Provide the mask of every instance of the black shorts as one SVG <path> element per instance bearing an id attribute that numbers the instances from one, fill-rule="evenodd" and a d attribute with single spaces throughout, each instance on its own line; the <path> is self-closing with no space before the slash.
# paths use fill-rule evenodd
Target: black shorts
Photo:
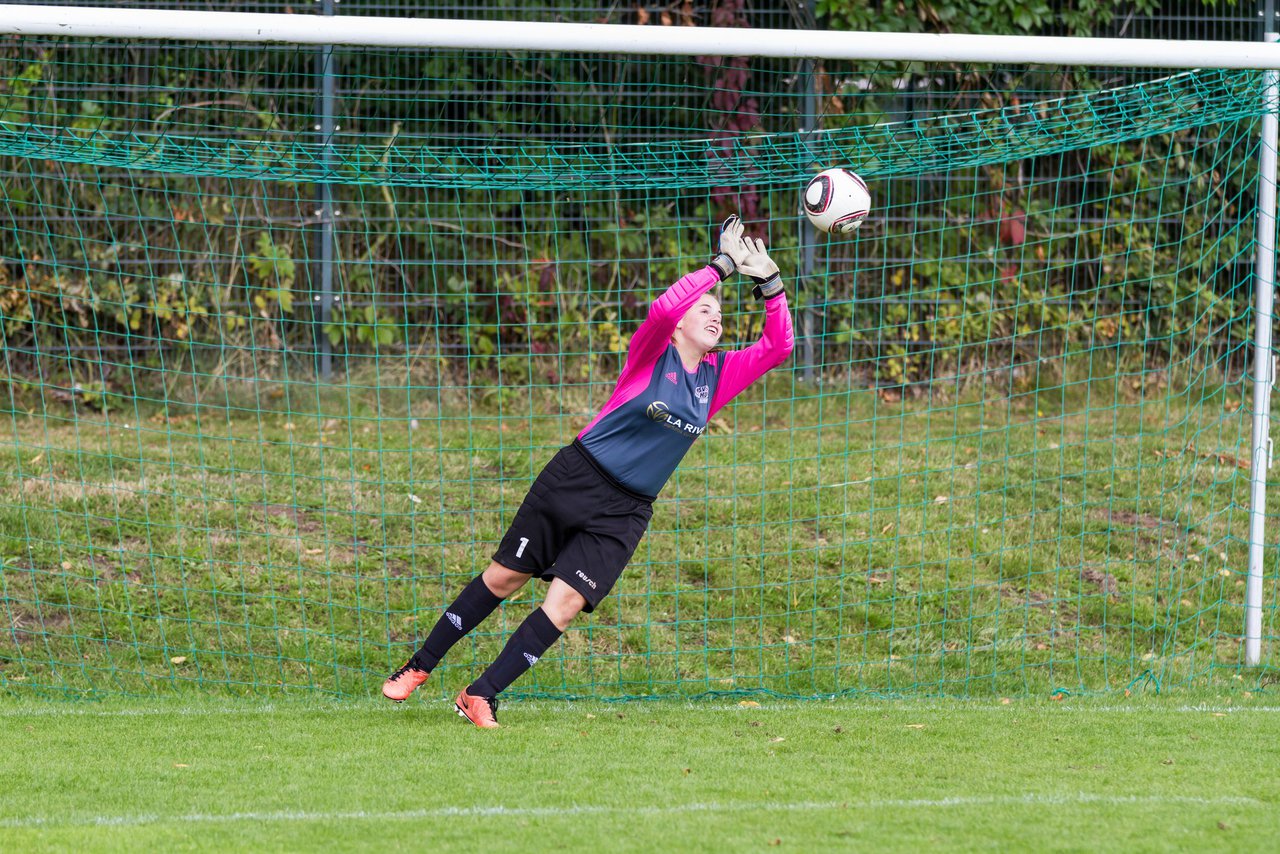
<path id="1" fill-rule="evenodd" d="M 614 586 L 645 533 L 652 516 L 652 499 L 626 489 L 599 467 L 586 450 L 575 442 L 559 451 L 537 476 L 492 559 L 511 570 L 528 573 L 544 580 L 560 578 L 587 600 L 585 610 L 591 612 Z"/>

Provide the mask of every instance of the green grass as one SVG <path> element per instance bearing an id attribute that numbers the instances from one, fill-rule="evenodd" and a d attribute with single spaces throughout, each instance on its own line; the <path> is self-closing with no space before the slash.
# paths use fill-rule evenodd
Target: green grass
<path id="1" fill-rule="evenodd" d="M 501 709 L 502 729 L 484 733 L 459 720 L 446 702 L 413 700 L 397 708 L 357 700 L 335 703 L 120 700 L 91 704 L 0 703 L 0 848 L 11 851 L 253 850 L 614 851 L 1024 850 L 1029 851 L 1266 851 L 1280 846 L 1280 787 L 1269 746 L 1280 737 L 1280 712 L 1269 695 L 1221 697 L 1182 698 L 869 702 L 580 702 L 522 701 Z"/>
<path id="2" fill-rule="evenodd" d="M 1167 371 L 1116 372 L 1077 381 L 1054 374 L 1041 387 L 1000 395 L 944 394 L 940 382 L 926 399 L 888 402 L 873 391 L 779 381 L 730 409 L 695 447 L 658 503 L 652 528 L 616 590 L 591 618 L 581 620 L 517 689 L 537 694 L 645 696 L 737 691 L 813 697 L 842 692 L 982 696 L 1190 685 L 1258 688 L 1274 678 L 1273 656 L 1260 671 L 1243 668 L 1239 641 L 1247 561 L 1248 417 L 1241 386 L 1217 386 L 1200 374 L 1174 381 Z M 107 413 L 30 405 L 7 414 L 0 456 L 0 693 L 73 695 L 174 690 L 367 696 L 429 630 L 442 608 L 487 560 L 537 468 L 582 425 L 604 388 L 474 399 L 403 376 L 376 375 L 341 386 L 260 382 L 184 404 L 172 389 L 115 401 Z M 485 663 L 541 594 L 533 584 L 446 660 L 461 679 Z M 1263 629 L 1269 657 L 1280 634 L 1280 587 L 1272 570 L 1267 579 Z"/>

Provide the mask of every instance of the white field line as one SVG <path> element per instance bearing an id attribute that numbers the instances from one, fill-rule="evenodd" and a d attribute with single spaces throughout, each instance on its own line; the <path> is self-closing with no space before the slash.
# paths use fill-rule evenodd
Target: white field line
<path id="1" fill-rule="evenodd" d="M 717 703 L 666 701 L 661 705 L 651 705 L 645 701 L 602 704 L 589 701 L 516 701 L 506 706 L 509 713 L 520 711 L 593 712 L 616 710 L 636 714 L 647 711 L 660 713 L 663 706 L 706 712 L 752 713 L 792 711 L 800 707 L 812 710 L 824 708 L 853 712 L 913 712 L 934 711 L 1009 714 L 1018 711 L 1021 700 L 1007 705 L 958 701 L 954 705 L 907 699 L 879 701 L 875 703 L 845 703 L 822 700 L 789 701 L 785 703 L 758 700 L 759 705 L 744 707 L 735 702 L 729 705 Z M 9 706 L 0 700 L 0 718 L 82 716 L 93 717 L 180 716 L 233 716 L 370 713 L 401 714 L 416 709 L 427 711 L 452 707 L 452 701 L 434 699 L 408 706 L 360 703 L 310 706 L 298 704 L 279 706 L 273 704 L 217 707 L 147 707 L 116 709 L 87 708 L 51 701 L 49 705 Z M 1121 714 L 1154 711 L 1169 713 L 1280 713 L 1280 706 L 1240 706 L 1197 704 L 1162 707 L 1154 704 L 1109 706 L 1075 705 L 1068 702 L 1050 707 L 1039 703 L 1031 708 L 1049 708 L 1053 714 Z"/>
<path id="2" fill-rule="evenodd" d="M 580 805 L 561 807 L 458 806 L 404 811 L 279 811 L 214 814 L 207 813 L 74 816 L 70 817 L 31 816 L 0 819 L 0 828 L 39 828 L 80 826 L 123 827 L 170 823 L 311 822 L 350 821 L 392 821 L 471 817 L 564 817 L 588 815 L 655 816 L 692 813 L 779 812 L 813 812 L 817 811 L 961 808 L 983 806 L 1016 806 L 1051 807 L 1094 804 L 1143 807 L 1177 805 L 1274 807 L 1257 799 L 1231 796 L 1213 798 L 1166 795 L 1140 795 L 1122 796 L 1081 793 L 1016 795 L 1012 796 L 951 797 L 940 799 L 888 799 L 878 800 L 780 803 L 775 802 L 699 803 L 646 806 Z"/>

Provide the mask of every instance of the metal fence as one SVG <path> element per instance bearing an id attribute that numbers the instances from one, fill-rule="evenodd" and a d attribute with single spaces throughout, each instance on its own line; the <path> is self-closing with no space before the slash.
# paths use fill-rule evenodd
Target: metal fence
<path id="1" fill-rule="evenodd" d="M 688 18 L 700 25 L 709 24 L 714 3 L 604 4 L 493 2 L 424 4 L 381 0 L 311 0 L 305 3 L 259 2 L 248 0 L 168 0 L 163 7 L 176 9 L 303 14 L 365 15 L 578 22 L 631 23 L 646 21 L 661 25 L 665 13 L 675 25 Z M 1119 15 L 1094 35 L 1111 37 L 1233 40 L 1254 40 L 1261 35 L 1261 13 L 1252 2 L 1210 6 L 1201 0 L 1167 0 L 1154 13 Z M 812 0 L 777 0 L 773 2 L 746 2 L 742 11 L 751 27 L 796 29 L 813 25 Z M 313 282 L 332 279 L 332 245 L 332 237 L 322 234 L 314 244 L 319 249 Z M 349 94 L 340 87 L 325 93 L 325 76 L 315 75 L 322 134 L 327 111 Z M 144 8 L 158 5 L 147 0 L 99 3 L 88 0 L 43 0 L 40 5 L 80 6 L 85 5 Z M 382 219 L 376 205 L 361 218 L 367 230 L 413 228 L 415 223 Z M 48 212 L 19 215 L 16 228 L 29 231 L 60 226 Z M 333 227 L 332 198 L 323 186 L 318 188 L 321 229 Z M 928 92 L 904 99 L 902 115 L 932 110 Z M 888 213 L 885 228 L 907 228 L 910 224 L 905 216 Z M 327 374 L 329 365 L 327 340 L 320 340 L 320 371 Z M 466 264 L 465 258 L 436 257 L 431 263 L 444 266 Z M 911 258 L 877 258 L 882 265 L 910 264 Z M 101 173 L 102 181 L 125 181 L 125 173 L 111 174 Z M 318 284 L 326 306 L 334 285 Z M 394 304 L 395 295 L 388 294 L 380 300 L 382 305 Z M 1059 0 L 1052 5 L 1056 11 L 1070 6 Z M 888 337 L 869 346 L 895 343 Z M 878 299 L 893 299 L 893 295 L 879 294 Z M 347 305 L 352 309 L 364 307 L 358 302 Z M 964 32 L 963 24 L 956 24 L 955 31 Z"/>

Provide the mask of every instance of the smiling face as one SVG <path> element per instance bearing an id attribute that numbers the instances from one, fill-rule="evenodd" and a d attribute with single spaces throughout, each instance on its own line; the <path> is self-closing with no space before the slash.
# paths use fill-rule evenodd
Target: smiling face
<path id="1" fill-rule="evenodd" d="M 713 295 L 705 294 L 686 313 L 677 325 L 673 338 L 678 347 L 682 339 L 705 354 L 718 345 L 723 334 L 722 315 L 719 302 Z"/>

